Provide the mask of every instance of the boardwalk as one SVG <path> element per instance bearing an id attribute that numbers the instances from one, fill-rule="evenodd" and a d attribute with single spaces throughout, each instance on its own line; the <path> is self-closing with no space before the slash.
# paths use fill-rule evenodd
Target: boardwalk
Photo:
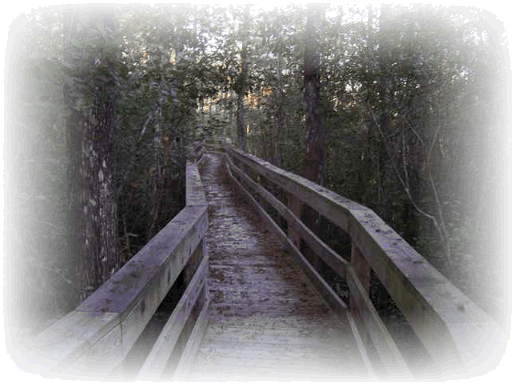
<path id="1" fill-rule="evenodd" d="M 186 169 L 188 204 L 126 264 L 77 308 L 40 333 L 22 354 L 28 371 L 54 378 L 124 378 L 209 381 L 224 380 L 353 380 L 376 375 L 392 380 L 412 379 L 413 375 L 402 356 L 416 356 L 407 350 L 401 353 L 392 337 L 368 297 L 369 274 L 372 268 L 409 322 L 421 345 L 413 347 L 430 355 L 429 364 L 431 374 L 452 378 L 486 373 L 497 365 L 496 359 L 504 354 L 506 338 L 502 330 L 485 313 L 433 267 L 371 210 L 322 187 L 229 146 L 231 170 L 244 180 L 288 222 L 291 238 L 287 237 L 256 203 L 265 223 L 247 206 L 223 165 L 221 155 L 206 154 L 199 173 L 195 162 L 188 162 Z M 234 165 L 233 160 L 283 189 L 291 202 L 306 202 L 352 238 L 352 254 L 350 263 L 337 255 L 307 229 L 294 213 Z M 317 275 L 291 241 L 299 236 L 347 282 L 354 315 L 348 318 L 347 308 Z M 170 299 L 174 304 L 172 313 L 163 317 L 162 310 L 170 306 Z M 179 288 L 185 289 L 180 299 L 173 297 Z M 362 361 L 369 353 L 374 367 Z M 304 272 L 311 277 L 319 289 L 313 287 Z M 366 342 L 366 348 L 361 342 L 360 334 Z M 285 242 L 284 248 L 275 236 Z"/>
<path id="2" fill-rule="evenodd" d="M 329 379 L 362 377 L 365 371 L 349 325 L 340 321 L 318 294 L 290 255 L 283 251 L 279 242 L 260 219 L 244 201 L 230 181 L 219 154 L 207 154 L 200 171 L 209 205 L 210 226 L 206 240 L 210 258 L 209 291 L 211 302 L 209 324 L 190 373 L 185 379 L 201 381 L 232 380 Z"/>

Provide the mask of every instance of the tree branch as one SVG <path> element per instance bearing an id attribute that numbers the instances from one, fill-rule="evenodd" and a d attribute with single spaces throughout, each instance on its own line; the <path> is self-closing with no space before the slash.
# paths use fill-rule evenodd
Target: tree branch
<path id="1" fill-rule="evenodd" d="M 431 142 L 429 150 L 427 150 L 424 142 L 419 133 L 412 126 L 403 114 L 403 118 L 406 124 L 419 141 L 425 154 L 428 173 L 428 177 L 438 213 L 439 221 L 432 215 L 431 218 L 436 227 L 440 237 L 441 241 L 444 245 L 446 258 L 451 276 L 454 281 L 454 276 L 452 262 L 452 257 L 449 239 L 448 238 L 448 232 L 446 227 L 441 203 L 439 195 L 430 166 L 431 155 L 441 128 L 437 114 L 437 128 L 434 136 Z"/>
<path id="2" fill-rule="evenodd" d="M 446 259 L 450 270 L 451 278 L 454 280 L 453 268 L 451 262 L 450 247 L 446 230 L 443 222 L 443 214 L 441 211 L 441 205 L 436 194 L 435 200 L 440 211 L 440 224 L 435 216 L 430 214 L 422 209 L 415 201 L 412 196 L 409 188 L 408 181 L 407 172 L 405 172 L 406 176 L 406 180 L 403 179 L 398 169 L 392 156 L 388 150 L 385 150 L 388 156 L 396 174 L 409 200 L 415 209 L 422 215 L 431 220 L 438 232 L 440 238 L 445 248 Z M 385 144 L 386 144 L 386 139 L 380 124 L 377 120 L 373 111 L 369 103 L 367 103 L 372 120 L 377 128 Z M 408 123 L 409 126 L 423 145 L 422 139 L 420 136 Z M 433 194 L 437 193 L 431 173 L 430 174 L 430 178 L 432 182 Z M 403 166 L 406 167 L 405 159 L 403 156 Z"/>

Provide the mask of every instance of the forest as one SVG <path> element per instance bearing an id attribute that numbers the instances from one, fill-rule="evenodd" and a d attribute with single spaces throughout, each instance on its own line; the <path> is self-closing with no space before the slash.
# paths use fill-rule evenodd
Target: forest
<path id="1" fill-rule="evenodd" d="M 216 136 L 227 136 L 239 147 L 286 170 L 297 173 L 373 210 L 451 281 L 495 319 L 504 325 L 511 301 L 511 76 L 507 35 L 497 15 L 477 8 L 430 5 L 290 5 L 270 9 L 249 5 L 180 5 L 57 6 L 37 8 L 22 14 L 11 24 L 6 48 L 4 158 L 4 256 L 4 300 L 6 323 L 16 325 L 17 333 L 34 334 L 73 309 L 127 261 L 183 208 L 185 197 L 184 172 L 190 144 Z"/>

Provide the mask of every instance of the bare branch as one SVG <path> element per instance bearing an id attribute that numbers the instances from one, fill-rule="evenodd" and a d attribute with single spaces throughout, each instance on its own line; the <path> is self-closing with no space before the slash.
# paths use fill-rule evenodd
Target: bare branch
<path id="1" fill-rule="evenodd" d="M 387 154 L 393 167 L 395 172 L 409 199 L 412 204 L 419 213 L 430 219 L 437 224 L 436 220 L 433 216 L 421 209 L 418 205 L 414 200 L 409 189 L 407 182 L 402 177 L 389 151 L 386 151 Z M 367 103 L 369 108 L 372 119 L 376 126 L 382 138 L 384 143 L 386 144 L 385 136 L 378 121 L 377 120 L 371 108 L 369 103 Z"/>
<path id="2" fill-rule="evenodd" d="M 404 181 L 392 156 L 387 149 L 386 152 L 397 176 L 404 189 L 409 200 L 415 209 L 422 215 L 431 220 L 438 232 L 441 242 L 444 244 L 445 248 L 446 259 L 448 264 L 450 273 L 452 278 L 454 277 L 451 261 L 450 246 L 446 229 L 443 220 L 443 214 L 434 181 L 431 172 L 430 174 L 430 178 L 432 185 L 433 194 L 436 194 L 435 199 L 439 212 L 440 223 L 435 216 L 430 214 L 424 210 L 416 203 L 411 194 L 408 183 L 407 169 L 405 172 L 406 179 Z M 386 144 L 386 139 L 379 122 L 377 120 L 369 103 L 367 103 L 372 119 L 378 130 L 385 144 Z M 423 144 L 424 142 L 418 133 L 408 124 L 419 140 Z M 405 168 L 406 166 L 405 158 L 403 164 Z"/>
<path id="3" fill-rule="evenodd" d="M 437 229 L 440 238 L 445 247 L 445 254 L 451 276 L 454 277 L 452 262 L 452 257 L 450 243 L 448 237 L 448 233 L 444 219 L 442 206 L 439 195 L 430 166 L 431 156 L 432 152 L 441 128 L 437 114 L 437 128 L 431 142 L 429 150 L 426 150 L 425 142 L 417 131 L 413 127 L 406 118 L 406 116 L 402 116 L 406 124 L 417 138 L 420 143 L 425 154 L 428 173 L 428 179 L 430 183 L 434 201 L 435 201 L 439 220 L 438 220 L 433 216 L 429 216 Z M 416 205 L 413 206 L 420 212 Z M 413 204 L 410 194 L 407 195 L 410 196 L 410 200 Z M 408 180 L 407 173 L 406 174 L 406 181 Z M 405 166 L 405 159 L 404 162 L 404 167 Z"/>

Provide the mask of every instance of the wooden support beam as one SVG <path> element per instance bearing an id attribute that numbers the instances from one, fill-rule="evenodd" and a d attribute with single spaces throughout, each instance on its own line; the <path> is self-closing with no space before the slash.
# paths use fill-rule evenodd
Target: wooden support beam
<path id="1" fill-rule="evenodd" d="M 370 268 L 370 264 L 369 259 L 364 256 L 360 251 L 356 244 L 353 241 L 352 245 L 351 258 L 351 264 L 357 275 L 368 297 L 370 285 L 370 275 L 371 273 Z"/>
<path id="2" fill-rule="evenodd" d="M 295 246 L 300 250 L 300 235 L 298 231 L 298 226 L 296 226 L 297 222 L 295 219 L 291 218 L 288 221 L 288 236 L 292 241 Z M 295 218 L 297 218 L 300 222 L 301 214 L 301 210 L 302 204 L 300 200 L 296 196 L 292 194 L 288 194 L 288 207 Z"/>

